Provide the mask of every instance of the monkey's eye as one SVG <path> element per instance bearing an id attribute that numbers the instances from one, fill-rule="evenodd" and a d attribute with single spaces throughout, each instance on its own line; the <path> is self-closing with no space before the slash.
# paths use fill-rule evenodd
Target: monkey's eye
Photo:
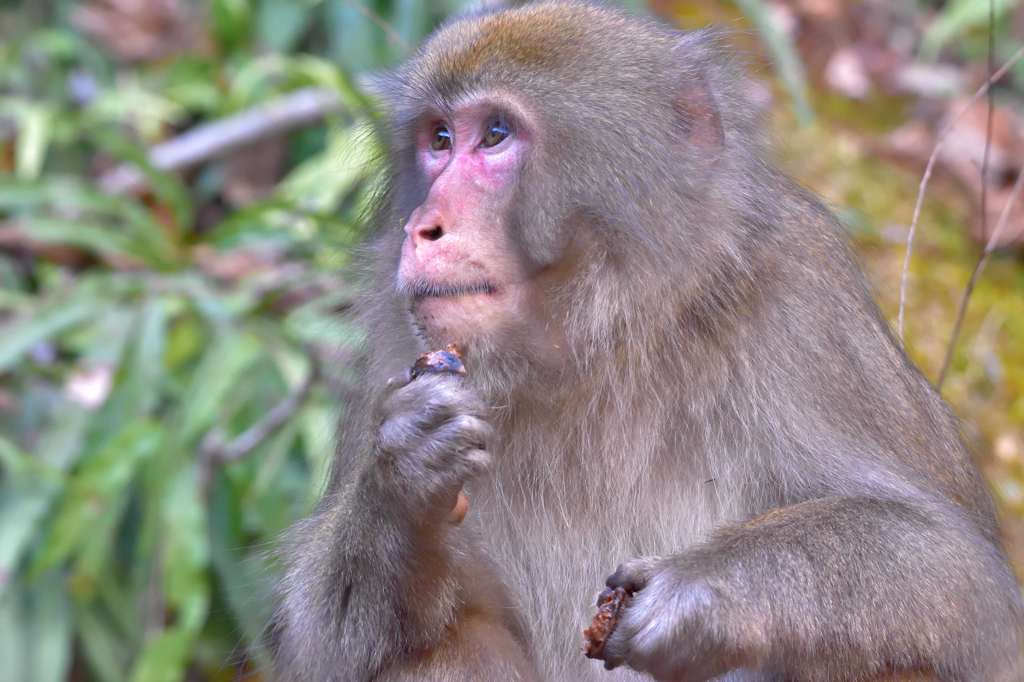
<path id="1" fill-rule="evenodd" d="M 443 125 L 438 125 L 432 134 L 430 142 L 430 148 L 434 151 L 441 151 L 451 149 L 451 132 Z"/>
<path id="2" fill-rule="evenodd" d="M 488 124 L 485 130 L 481 146 L 488 148 L 496 146 L 509 136 L 510 132 L 509 126 L 499 119 L 495 119 Z"/>

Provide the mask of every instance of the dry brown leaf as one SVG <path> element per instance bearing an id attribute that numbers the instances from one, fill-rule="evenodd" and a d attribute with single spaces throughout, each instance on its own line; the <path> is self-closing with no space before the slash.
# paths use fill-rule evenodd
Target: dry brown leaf
<path id="1" fill-rule="evenodd" d="M 799 12 L 806 16 L 819 21 L 837 20 L 844 16 L 844 3 L 839 0 L 797 0 L 795 4 Z"/>
<path id="2" fill-rule="evenodd" d="M 990 188 L 988 194 L 986 202 L 986 210 L 985 233 L 982 235 L 982 224 L 980 220 L 973 221 L 970 230 L 971 236 L 980 243 L 987 244 L 999 221 L 1012 192 L 1012 187 L 1006 186 L 995 189 Z M 1019 194 L 995 245 L 997 248 L 1024 241 L 1024 197 Z M 978 202 L 980 209 L 980 198 Z"/>
<path id="3" fill-rule="evenodd" d="M 276 253 L 254 249 L 240 249 L 227 251 L 217 250 L 209 245 L 203 244 L 195 246 L 192 250 L 192 257 L 204 272 L 218 279 L 229 281 L 234 281 L 266 270 L 276 262 Z"/>
<path id="4" fill-rule="evenodd" d="M 969 229 L 970 234 L 981 243 L 985 243 L 998 224 L 1002 212 L 1010 196 L 1012 185 L 1024 166 L 1024 127 L 1014 114 L 998 105 L 993 114 L 992 137 L 988 160 L 986 212 L 984 235 L 980 217 L 975 219 Z M 974 216 L 980 215 L 982 183 L 980 170 L 983 164 L 988 114 L 986 104 L 983 100 L 967 111 L 947 137 L 937 159 L 937 170 L 955 179 L 966 191 L 975 207 Z M 934 129 L 918 121 L 912 122 L 891 133 L 885 141 L 885 151 L 913 162 L 923 170 L 933 152 L 937 139 L 936 130 L 944 130 L 966 105 L 966 99 L 956 99 L 947 103 L 943 117 Z M 1003 246 L 1024 241 L 1024 197 L 1018 197 L 996 246 Z"/>
<path id="5" fill-rule="evenodd" d="M 84 33 L 100 43 L 117 57 L 130 61 L 143 61 L 159 59 L 194 45 L 198 37 L 198 24 L 192 19 L 180 0 L 92 0 L 73 9 L 72 22 Z"/>
<path id="6" fill-rule="evenodd" d="M 947 139 L 939 158 L 943 163 L 958 167 L 957 171 L 965 176 L 965 181 L 974 182 L 980 192 L 980 169 L 983 163 L 988 117 L 987 101 L 979 101 L 965 113 Z M 1004 107 L 997 106 L 993 112 L 991 144 L 988 161 L 990 183 L 1011 174 L 1015 175 L 1024 163 L 1024 140 L 1021 123 L 1014 114 Z M 967 103 L 967 98 L 960 98 L 949 101 L 945 115 L 936 129 L 944 129 L 959 113 Z"/>

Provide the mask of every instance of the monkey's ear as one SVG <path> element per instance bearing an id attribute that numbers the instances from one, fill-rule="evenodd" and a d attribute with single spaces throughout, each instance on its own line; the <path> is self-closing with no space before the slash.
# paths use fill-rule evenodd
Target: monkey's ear
<path id="1" fill-rule="evenodd" d="M 710 87 L 705 78 L 698 76 L 689 76 L 677 91 L 675 107 L 679 117 L 684 139 L 698 151 L 702 160 L 709 163 L 719 158 L 724 150 L 725 142 L 724 128 L 718 106 Z"/>

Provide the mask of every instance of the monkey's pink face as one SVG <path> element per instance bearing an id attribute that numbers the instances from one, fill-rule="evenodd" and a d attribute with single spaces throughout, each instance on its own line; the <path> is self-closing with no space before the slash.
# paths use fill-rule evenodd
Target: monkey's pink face
<path id="1" fill-rule="evenodd" d="M 417 164 L 431 186 L 424 202 L 414 210 L 405 226 L 405 234 L 398 274 L 399 286 L 412 295 L 413 313 L 432 344 L 458 342 L 471 345 L 474 341 L 526 323 L 529 316 L 529 281 L 515 249 L 508 240 L 507 219 L 516 172 L 524 161 L 531 139 L 523 115 L 501 99 L 473 100 L 456 109 L 452 117 L 426 116 L 420 122 L 416 140 Z"/>

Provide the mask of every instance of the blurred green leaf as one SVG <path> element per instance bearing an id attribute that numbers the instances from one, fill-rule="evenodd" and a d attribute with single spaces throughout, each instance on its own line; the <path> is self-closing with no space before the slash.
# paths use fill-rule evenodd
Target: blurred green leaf
<path id="1" fill-rule="evenodd" d="M 378 48 L 383 42 L 384 31 L 370 18 L 376 12 L 371 0 L 325 0 L 324 5 L 325 22 L 329 37 L 329 56 L 344 67 L 354 72 L 363 72 L 372 67 L 379 58 Z"/>
<path id="2" fill-rule="evenodd" d="M 176 682 L 183 678 L 189 656 L 196 634 L 185 629 L 176 627 L 166 629 L 145 645 L 130 678 L 132 682 Z"/>
<path id="3" fill-rule="evenodd" d="M 62 682 L 66 679 L 71 660 L 71 633 L 70 610 L 60 571 L 54 571 L 35 583 L 0 591 L 0 658 L 3 662 L 3 680 L 11 682 Z"/>
<path id="4" fill-rule="evenodd" d="M 953 39 L 963 35 L 975 28 L 988 26 L 990 13 L 990 2 L 992 2 L 995 15 L 997 20 L 1005 15 L 1018 4 L 1020 0 L 952 0 L 943 9 L 925 32 L 921 40 L 920 51 L 921 56 L 926 59 L 935 59 L 943 46 Z"/>
<path id="5" fill-rule="evenodd" d="M 0 208 L 8 211 L 34 208 L 51 200 L 51 193 L 49 184 L 30 182 L 8 182 L 0 184 Z"/>
<path id="6" fill-rule="evenodd" d="M 373 142 L 355 127 L 346 127 L 329 134 L 327 147 L 322 153 L 311 158 L 301 164 L 282 180 L 277 191 L 280 197 L 287 202 L 293 203 L 303 210 L 316 213 L 329 213 L 336 210 L 339 203 L 369 171 L 369 161 L 377 150 Z"/>
<path id="7" fill-rule="evenodd" d="M 34 103 L 23 100 L 8 99 L 0 103 L 0 114 L 6 114 L 14 119 L 18 128 L 15 161 L 16 175 L 23 180 L 33 180 L 38 178 L 43 167 L 53 130 L 53 112 L 46 105 Z"/>
<path id="8" fill-rule="evenodd" d="M 174 215 L 177 231 L 187 232 L 192 229 L 194 217 L 194 208 L 188 191 L 178 177 L 161 171 L 151 165 L 145 152 L 115 130 L 104 126 L 95 126 L 89 130 L 98 146 L 119 158 L 132 163 L 143 173 L 149 186 L 157 198 L 171 208 Z"/>
<path id="9" fill-rule="evenodd" d="M 258 3 L 256 22 L 256 34 L 262 43 L 275 50 L 283 52 L 293 50 L 313 17 L 312 4 L 301 0 L 262 0 Z"/>
<path id="10" fill-rule="evenodd" d="M 210 41 L 160 60 L 132 62 L 112 60 L 102 37 L 82 38 L 66 19 L 69 6 L 63 0 L 49 12 L 35 7 L 18 17 L 58 17 L 68 28 L 29 30 L 0 46 L 1 115 L 8 122 L 0 141 L 0 218 L 28 248 L 0 255 L 0 390 L 14 398 L 15 414 L 0 409 L 0 678 L 28 682 L 79 679 L 101 682 L 177 682 L 189 671 L 213 671 L 240 640 L 247 647 L 245 667 L 261 659 L 258 634 L 270 616 L 274 563 L 251 545 L 269 541 L 313 501 L 310 475 L 325 476 L 339 406 L 316 384 L 299 413 L 242 459 L 222 466 L 200 458 L 203 435 L 221 430 L 228 439 L 250 426 L 309 376 L 306 340 L 350 346 L 359 342 L 352 325 L 337 315 L 350 297 L 336 272 L 361 236 L 357 217 L 368 207 L 376 148 L 353 117 L 376 109 L 327 51 L 346 52 L 360 70 L 378 68 L 403 55 L 402 40 L 417 42 L 456 1 L 388 0 L 358 6 L 322 0 L 205 0 L 208 12 L 187 16 Z M 282 166 L 271 168 L 273 189 L 243 206 L 227 190 L 244 175 L 220 158 L 179 174 L 153 168 L 147 147 L 183 130 L 308 85 L 338 91 L 347 110 L 286 138 Z M 121 163 L 138 167 L 148 186 L 140 196 L 113 196 L 96 182 Z M 214 266 L 255 258 L 235 275 Z M 72 641 L 75 671 L 68 671 Z"/>
<path id="11" fill-rule="evenodd" d="M 93 671 L 101 682 L 124 682 L 125 676 L 123 671 L 130 656 L 129 644 L 124 637 L 107 619 L 100 616 L 96 607 L 79 606 L 75 612 L 76 630 L 83 652 Z"/>
<path id="12" fill-rule="evenodd" d="M 53 487 L 41 485 L 37 482 L 22 483 L 16 488 L 7 481 L 0 489 L 0 578 L 7 577 L 5 581 L 17 574 L 22 559 L 30 545 L 35 539 L 40 522 L 49 510 Z M 6 589 L 4 582 L 0 582 L 0 600 Z"/>
<path id="13" fill-rule="evenodd" d="M 153 262 L 144 248 L 140 249 L 128 236 L 102 224 L 90 224 L 43 218 L 35 218 L 22 222 L 18 225 L 22 233 L 31 240 L 37 242 L 59 244 L 78 247 L 104 257 L 119 257 L 156 265 L 160 262 Z"/>
<path id="14" fill-rule="evenodd" d="M 101 126 L 109 126 L 114 123 L 129 126 L 137 130 L 143 142 L 150 143 L 158 141 L 162 136 L 165 126 L 178 124 L 186 118 L 187 111 L 173 100 L 146 89 L 139 82 L 128 82 L 113 90 L 105 91 L 92 102 L 87 111 L 88 119 Z"/>
<path id="15" fill-rule="evenodd" d="M 136 415 L 140 416 L 152 413 L 157 406 L 162 391 L 165 387 L 164 355 L 166 351 L 168 330 L 167 305 L 164 299 L 158 298 L 149 300 L 144 306 L 137 320 L 137 328 L 128 364 L 120 390 Z"/>
<path id="16" fill-rule="evenodd" d="M 391 23 L 395 30 L 405 43 L 402 50 L 414 49 L 423 39 L 431 26 L 431 4 L 420 0 L 397 0 L 393 3 L 392 18 Z"/>
<path id="17" fill-rule="evenodd" d="M 218 41 L 225 49 L 229 51 L 242 47 L 249 40 L 252 20 L 252 6 L 250 0 L 209 0 L 211 17 L 213 21 L 213 27 Z"/>
<path id="18" fill-rule="evenodd" d="M 262 346 L 256 338 L 248 334 L 236 334 L 225 331 L 217 337 L 204 355 L 186 394 L 193 397 L 184 405 L 179 436 L 183 443 L 190 442 L 215 423 L 222 403 L 242 374 L 263 352 Z"/>
<path id="19" fill-rule="evenodd" d="M 33 572 L 37 574 L 50 569 L 84 547 L 94 547 L 90 573 L 96 574 L 97 552 L 101 554 L 108 552 L 127 496 L 127 487 L 142 463 L 156 453 L 164 437 L 163 430 L 157 423 L 137 421 L 129 424 L 98 454 L 84 463 L 76 473 L 67 496 L 63 500 L 51 524 L 51 532 L 33 567 Z"/>
<path id="20" fill-rule="evenodd" d="M 801 59 L 793 42 L 791 36 L 778 28 L 769 16 L 768 3 L 764 0 L 732 0 L 747 16 L 757 29 L 770 53 L 775 70 L 789 94 L 791 105 L 800 125 L 806 126 L 814 119 L 814 113 L 807 96 L 808 86 Z"/>
<path id="21" fill-rule="evenodd" d="M 26 664 L 22 659 L 23 647 L 22 643 L 24 636 L 23 629 L 24 617 L 22 611 L 22 589 L 20 585 L 16 585 L 0 592 L 0 660 L 4 661 L 5 670 L 3 680 L 11 682 L 21 682 L 27 678 Z"/>
<path id="22" fill-rule="evenodd" d="M 26 476 L 34 476 L 50 483 L 62 483 L 61 472 L 49 466 L 37 458 L 30 455 L 22 450 L 12 441 L 0 435 L 0 469 L 6 477 L 19 478 Z"/>
<path id="23" fill-rule="evenodd" d="M 291 76 L 301 79 L 299 85 L 319 85 L 331 88 L 339 94 L 350 112 L 361 112 L 372 106 L 372 101 L 356 87 L 349 72 L 340 68 L 332 61 L 312 55 L 298 55 L 288 60 L 285 65 L 286 69 Z"/>
<path id="24" fill-rule="evenodd" d="M 313 489 L 322 490 L 326 482 L 336 439 L 336 427 L 339 413 L 335 407 L 318 404 L 306 405 L 300 412 L 299 421 L 308 463 L 311 473 L 311 482 Z M 311 498 L 306 501 L 308 506 L 315 501 Z"/>
<path id="25" fill-rule="evenodd" d="M 5 479 L 0 482 L 0 588 L 4 586 L 3 577 L 17 574 L 23 558 L 33 543 L 38 542 L 40 525 L 49 512 L 54 498 L 60 489 L 45 479 Z M 68 406 L 57 414 L 49 429 L 41 438 L 35 453 L 42 466 L 57 472 L 67 471 L 80 453 L 84 433 L 89 423 L 89 413 L 75 406 Z"/>
<path id="26" fill-rule="evenodd" d="M 258 457 L 259 468 L 250 486 L 243 496 L 242 503 L 243 521 L 246 527 L 257 528 L 283 528 L 287 525 L 288 513 L 288 501 L 282 493 L 281 482 L 278 478 L 295 444 L 299 431 L 299 421 L 293 419 L 290 423 L 280 429 L 260 450 Z"/>
<path id="27" fill-rule="evenodd" d="M 249 557 L 240 549 L 247 543 L 238 514 L 240 500 L 231 494 L 230 489 L 222 480 L 215 488 L 210 502 L 210 533 L 212 565 L 232 614 L 241 627 L 241 634 L 251 644 L 260 635 L 273 614 L 273 572 L 260 551 Z"/>
<path id="28" fill-rule="evenodd" d="M 176 476 L 169 482 L 163 502 L 164 531 L 166 538 L 165 548 L 164 589 L 168 607 L 174 611 L 176 622 L 146 644 L 132 675 L 133 682 L 176 682 L 182 678 L 190 660 L 191 647 L 205 622 L 210 596 L 206 572 L 209 562 L 209 550 L 206 513 L 198 488 L 198 469 L 194 464 L 178 471 Z"/>
<path id="29" fill-rule="evenodd" d="M 71 664 L 71 630 L 70 607 L 64 586 L 62 572 L 57 570 L 42 578 L 29 589 L 25 622 L 25 644 L 24 655 L 31 673 L 27 678 L 35 682 L 64 682 Z"/>
<path id="30" fill-rule="evenodd" d="M 35 316 L 15 323 L 3 329 L 0 335 L 0 372 L 8 370 L 36 345 L 53 337 L 70 328 L 83 322 L 102 310 L 103 302 L 95 300 L 77 300 L 58 305 Z"/>

